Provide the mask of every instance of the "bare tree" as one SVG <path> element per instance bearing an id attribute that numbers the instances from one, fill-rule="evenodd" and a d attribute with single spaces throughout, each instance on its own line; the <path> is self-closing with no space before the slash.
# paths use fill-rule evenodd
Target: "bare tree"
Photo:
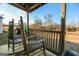
<path id="1" fill-rule="evenodd" d="M 45 24 L 47 24 L 52 25 L 53 23 L 53 18 L 52 14 L 48 14 L 44 16 L 45 21 L 46 19 Z"/>
<path id="2" fill-rule="evenodd" d="M 42 25 L 42 22 L 40 18 L 38 17 L 34 17 L 35 21 L 35 25 L 36 24 Z"/>

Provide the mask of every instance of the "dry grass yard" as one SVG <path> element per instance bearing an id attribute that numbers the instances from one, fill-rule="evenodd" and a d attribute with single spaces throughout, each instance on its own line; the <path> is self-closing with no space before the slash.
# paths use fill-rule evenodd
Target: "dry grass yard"
<path id="1" fill-rule="evenodd" d="M 67 32 L 65 38 L 65 49 L 72 49 L 78 52 L 79 54 L 79 31 L 75 31 L 77 32 Z"/>

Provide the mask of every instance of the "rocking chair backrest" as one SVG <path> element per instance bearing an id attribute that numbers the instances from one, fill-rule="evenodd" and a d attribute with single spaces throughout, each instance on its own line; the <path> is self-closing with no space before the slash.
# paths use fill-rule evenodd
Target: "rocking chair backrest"
<path id="1" fill-rule="evenodd" d="M 9 31 L 8 35 L 8 38 L 11 39 L 15 38 L 14 37 L 14 20 L 10 21 L 9 22 L 9 28 L 8 33 Z"/>
<path id="2" fill-rule="evenodd" d="M 25 34 L 24 29 L 22 16 L 20 16 L 20 27 L 22 39 L 24 49 L 26 52 L 27 46 L 26 38 Z"/>

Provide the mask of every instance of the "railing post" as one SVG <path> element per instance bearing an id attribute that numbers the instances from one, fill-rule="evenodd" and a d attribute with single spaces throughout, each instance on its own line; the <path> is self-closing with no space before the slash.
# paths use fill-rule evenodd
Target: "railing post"
<path id="1" fill-rule="evenodd" d="M 61 20 L 61 31 L 60 38 L 59 47 L 60 45 L 59 50 L 59 55 L 61 55 L 62 54 L 64 50 L 64 46 L 65 36 L 65 26 L 66 14 L 66 3 L 62 3 L 62 7 L 61 11 L 62 9 L 61 17 L 62 15 Z"/>
<path id="2" fill-rule="evenodd" d="M 13 55 L 14 53 L 15 48 L 14 45 L 14 19 L 12 19 L 12 24 L 13 24 L 12 29 L 13 31 L 12 32 L 13 38 L 12 36 L 13 44 L 12 42 L 13 46 Z"/>
<path id="3" fill-rule="evenodd" d="M 29 36 L 29 12 L 27 12 L 27 27 L 28 31 L 27 32 L 27 36 Z"/>

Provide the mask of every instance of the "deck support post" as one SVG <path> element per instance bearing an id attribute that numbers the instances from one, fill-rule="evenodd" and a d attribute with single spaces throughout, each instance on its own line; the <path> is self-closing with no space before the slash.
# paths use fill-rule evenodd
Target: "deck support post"
<path id="1" fill-rule="evenodd" d="M 62 6 L 61 13 L 62 11 L 61 16 L 61 32 L 59 45 L 59 55 L 63 55 L 62 54 L 64 51 L 64 47 L 65 35 L 65 27 L 66 15 L 66 3 L 62 3 Z"/>

